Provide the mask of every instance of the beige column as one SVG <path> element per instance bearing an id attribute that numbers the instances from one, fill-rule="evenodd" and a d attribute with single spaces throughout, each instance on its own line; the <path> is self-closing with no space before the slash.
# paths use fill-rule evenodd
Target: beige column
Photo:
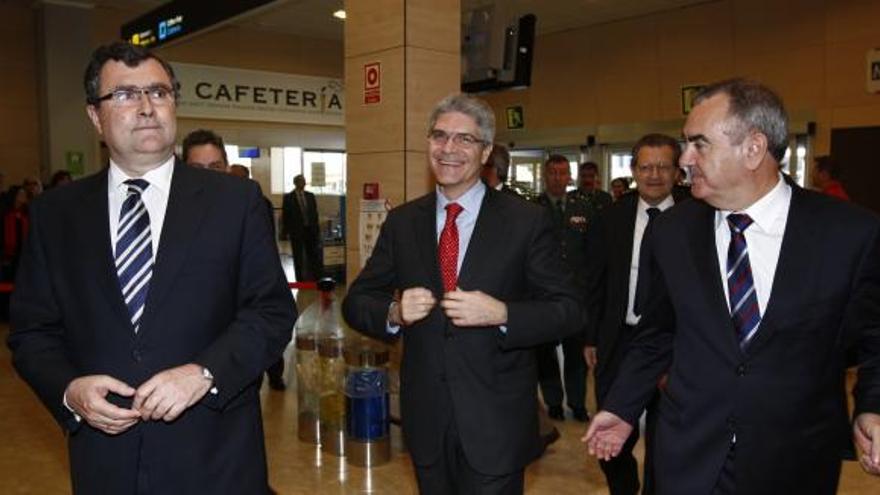
<path id="1" fill-rule="evenodd" d="M 359 217 L 364 183 L 379 183 L 381 198 L 387 198 L 394 207 L 424 194 L 433 187 L 425 156 L 426 144 L 426 119 L 434 104 L 446 95 L 460 89 L 460 0 L 345 0 L 345 55 L 347 179 L 347 277 L 351 282 L 360 270 Z M 375 102 L 377 91 L 365 89 L 365 67 L 379 63 L 379 101 Z"/>

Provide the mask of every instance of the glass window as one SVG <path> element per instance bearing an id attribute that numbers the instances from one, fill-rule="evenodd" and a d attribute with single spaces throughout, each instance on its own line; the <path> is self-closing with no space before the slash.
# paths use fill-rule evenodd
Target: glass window
<path id="1" fill-rule="evenodd" d="M 611 161 L 610 170 L 610 180 L 620 177 L 628 178 L 632 176 L 630 165 L 632 158 L 631 152 L 612 152 L 610 156 Z"/>
<path id="2" fill-rule="evenodd" d="M 229 165 L 240 164 L 238 165 L 243 165 L 249 168 L 252 166 L 252 158 L 239 156 L 239 146 L 234 144 L 225 144 L 224 147 L 226 152 Z"/>
<path id="3" fill-rule="evenodd" d="M 331 195 L 346 195 L 346 153 L 337 151 L 312 151 L 308 150 L 302 153 L 303 167 L 303 172 L 310 191 L 320 194 Z"/>

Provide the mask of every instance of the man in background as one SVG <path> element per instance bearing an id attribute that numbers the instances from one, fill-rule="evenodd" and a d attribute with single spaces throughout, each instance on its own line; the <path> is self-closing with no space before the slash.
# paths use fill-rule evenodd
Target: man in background
<path id="1" fill-rule="evenodd" d="M 588 314 L 595 316 L 588 321 L 586 356 L 589 365 L 594 371 L 597 406 L 601 409 L 632 339 L 640 317 L 635 305 L 639 274 L 640 251 L 643 235 L 648 224 L 661 213 L 675 204 L 673 189 L 677 175 L 680 147 L 674 138 L 659 134 L 650 134 L 641 138 L 633 147 L 630 167 L 637 186 L 635 194 L 627 194 L 601 213 L 590 228 L 586 250 L 588 271 L 586 293 Z M 638 427 L 634 429 L 619 455 L 607 461 L 600 459 L 600 466 L 606 477 L 611 495 L 634 495 L 639 492 L 638 464 L 632 452 L 639 437 Z M 654 412 L 650 405 L 645 445 L 644 494 L 653 494 L 651 469 L 653 461 L 650 433 Z"/>
<path id="2" fill-rule="evenodd" d="M 228 165 L 228 161 L 223 139 L 211 130 L 201 129 L 190 132 L 184 139 L 182 145 L 182 158 L 185 164 L 197 167 L 221 172 L 225 172 Z"/>
<path id="3" fill-rule="evenodd" d="M 297 175 L 294 179 L 294 190 L 284 195 L 282 203 L 282 225 L 290 241 L 294 262 L 295 273 L 297 281 L 316 280 L 322 276 L 322 263 L 321 242 L 316 199 L 314 194 L 305 190 L 306 182 L 303 175 Z"/>
<path id="4" fill-rule="evenodd" d="M 829 155 L 816 157 L 813 178 L 813 182 L 818 189 L 823 193 L 836 198 L 846 201 L 851 199 L 842 184 L 839 180 L 840 170 L 839 164 Z"/>
<path id="5" fill-rule="evenodd" d="M 578 187 L 575 191 L 587 205 L 590 210 L 590 216 L 593 216 L 609 205 L 613 202 L 611 195 L 599 188 L 599 173 L 598 166 L 595 162 L 589 161 L 582 162 L 578 169 Z"/>
<path id="6" fill-rule="evenodd" d="M 510 154 L 506 146 L 499 144 L 495 144 L 481 171 L 481 177 L 488 187 L 492 188 L 499 191 L 519 196 L 519 194 L 507 184 L 507 180 L 510 163 Z"/>
<path id="7" fill-rule="evenodd" d="M 573 275 L 575 283 L 582 294 L 585 289 L 587 253 L 585 247 L 586 233 L 592 217 L 592 211 L 584 197 L 576 191 L 566 192 L 566 188 L 571 182 L 570 164 L 567 158 L 561 155 L 551 155 L 545 163 L 543 172 L 545 191 L 535 200 L 551 213 L 560 247 L 560 254 L 565 265 Z M 561 379 L 555 341 L 538 348 L 538 376 L 543 397 L 550 417 L 557 420 L 564 420 L 563 398 L 564 396 L 575 420 L 586 423 L 588 416 L 585 405 L 587 368 L 583 353 L 585 332 L 583 326 L 578 332 L 562 340 L 563 366 L 563 379 Z"/>

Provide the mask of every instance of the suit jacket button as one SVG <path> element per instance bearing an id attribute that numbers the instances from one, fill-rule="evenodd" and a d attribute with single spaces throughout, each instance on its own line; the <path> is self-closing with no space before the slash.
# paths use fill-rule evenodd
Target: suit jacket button
<path id="1" fill-rule="evenodd" d="M 745 364 L 741 364 L 737 367 L 736 372 L 738 376 L 744 376 L 746 373 L 747 368 Z"/>
<path id="2" fill-rule="evenodd" d="M 142 355 L 138 349 L 134 349 L 132 352 L 132 357 L 134 361 L 139 363 L 142 359 Z"/>

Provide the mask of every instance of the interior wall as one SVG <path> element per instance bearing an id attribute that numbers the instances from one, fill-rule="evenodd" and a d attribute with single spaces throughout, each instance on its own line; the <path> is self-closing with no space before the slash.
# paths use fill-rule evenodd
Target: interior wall
<path id="1" fill-rule="evenodd" d="M 880 45 L 880 2 L 865 0 L 719 0 L 681 9 L 538 37 L 535 42 L 531 88 L 485 95 L 503 128 L 505 107 L 513 105 L 524 106 L 526 130 L 500 132 L 499 139 L 508 142 L 534 142 L 568 136 L 568 144 L 582 144 L 587 134 L 595 134 L 599 127 L 682 120 L 680 88 L 687 85 L 703 84 L 738 75 L 760 80 L 779 92 L 792 115 L 801 120 L 815 120 L 818 125 L 813 147 L 818 154 L 828 152 L 832 127 L 880 125 L 880 95 L 865 92 L 866 51 Z"/>
<path id="2" fill-rule="evenodd" d="M 40 134 L 39 84 L 36 41 L 37 37 L 36 14 L 29 1 L 2 1 L 0 5 L 0 16 L 5 22 L 0 34 L 0 69 L 4 75 L 0 79 L 0 146 L 5 156 L 0 170 L 5 176 L 4 189 L 11 184 L 20 184 L 25 177 L 38 175 L 40 170 Z"/>

